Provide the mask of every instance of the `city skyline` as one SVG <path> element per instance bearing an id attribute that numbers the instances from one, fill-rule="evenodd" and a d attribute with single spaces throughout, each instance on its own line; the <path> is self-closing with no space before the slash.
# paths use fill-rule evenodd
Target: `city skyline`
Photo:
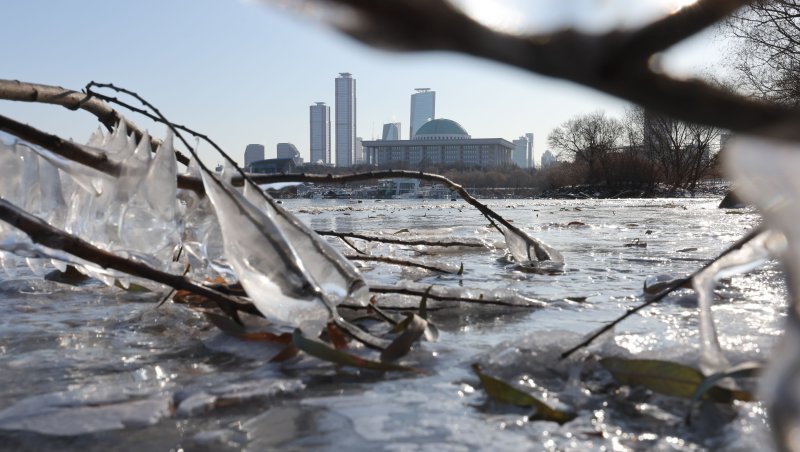
<path id="1" fill-rule="evenodd" d="M 309 131 L 310 135 L 309 146 L 309 163 L 316 163 L 331 164 L 331 135 L 330 112 L 330 107 L 323 102 L 317 102 L 309 108 L 310 112 L 309 117 Z"/>
<path id="2" fill-rule="evenodd" d="M 304 157 L 310 160 L 308 106 L 319 100 L 333 106 L 331 78 L 344 69 L 358 76 L 358 135 L 366 140 L 380 137 L 383 123 L 409 121 L 409 94 L 419 87 L 434 87 L 440 101 L 435 116 L 455 118 L 476 136 L 517 137 L 527 131 L 535 132 L 533 149 L 546 150 L 549 131 L 577 115 L 603 109 L 610 115 L 621 117 L 628 103 L 594 91 L 483 60 L 442 52 L 410 53 L 387 52 L 364 46 L 313 19 L 261 3 L 197 0 L 189 7 L 182 3 L 149 1 L 111 3 L 99 0 L 49 3 L 44 15 L 36 2 L 11 0 L 3 7 L 10 17 L 37 17 L 36 27 L 49 32 L 34 39 L 17 39 L 30 34 L 31 20 L 8 21 L 0 31 L 0 38 L 15 44 L 6 49 L 3 77 L 79 89 L 89 81 L 110 82 L 136 91 L 157 106 L 170 119 L 207 134 L 241 163 L 246 144 L 263 143 L 270 158 L 277 142 L 295 142 Z M 549 2 L 549 9 L 538 8 L 535 2 L 510 5 L 515 17 L 522 18 L 545 30 L 572 25 L 596 31 L 646 21 L 675 7 L 663 2 L 614 0 L 599 18 L 582 15 L 581 8 Z M 5 115 L 68 139 L 84 143 L 99 124 L 93 116 L 46 105 L 1 101 L 0 105 Z M 687 76 L 724 68 L 722 44 L 715 44 L 713 33 L 704 33 L 663 54 L 657 62 L 664 71 Z M 163 136 L 165 128 L 141 116 L 121 110 L 128 118 L 157 136 Z M 223 161 L 209 146 L 201 146 L 199 151 L 205 162 L 213 166 Z M 98 58 L 102 55 L 123 55 L 119 42 L 126 42 L 123 58 Z M 291 62 L 284 69 L 274 71 L 276 62 Z M 114 40 L 98 40 L 97 35 L 114 36 Z"/>

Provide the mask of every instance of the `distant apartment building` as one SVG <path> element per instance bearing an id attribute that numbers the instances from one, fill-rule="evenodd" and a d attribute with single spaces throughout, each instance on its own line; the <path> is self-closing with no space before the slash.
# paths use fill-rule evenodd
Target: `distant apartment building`
<path id="1" fill-rule="evenodd" d="M 383 125 L 382 140 L 401 140 L 401 123 L 397 122 L 395 123 L 388 123 Z"/>
<path id="2" fill-rule="evenodd" d="M 337 167 L 347 167 L 353 165 L 355 157 L 356 127 L 356 82 L 351 73 L 341 73 L 335 80 L 335 163 Z"/>
<path id="3" fill-rule="evenodd" d="M 409 139 L 413 139 L 420 128 L 427 122 L 435 118 L 435 91 L 432 91 L 428 88 L 418 88 L 416 93 L 411 95 L 410 122 Z"/>
<path id="4" fill-rule="evenodd" d="M 246 146 L 244 154 L 244 166 L 247 167 L 252 163 L 259 160 L 263 160 L 265 157 L 265 146 L 260 144 L 250 144 Z"/>
<path id="5" fill-rule="evenodd" d="M 315 105 L 310 106 L 310 163 L 314 164 L 318 163 L 327 164 L 331 164 L 331 136 L 330 107 L 323 102 L 316 102 Z"/>
<path id="6" fill-rule="evenodd" d="M 517 167 L 522 168 L 528 168 L 528 161 L 527 157 L 528 151 L 528 140 L 525 136 L 521 136 L 521 137 L 513 141 L 512 161 Z"/>
<path id="7" fill-rule="evenodd" d="M 475 167 L 501 167 L 510 165 L 513 146 L 511 142 L 501 138 L 472 138 L 457 122 L 447 119 L 434 119 L 421 126 L 412 140 L 385 140 L 363 141 L 368 164 L 390 166 L 394 164 L 404 164 L 414 166 L 427 164 Z"/>
<path id="8" fill-rule="evenodd" d="M 556 157 L 549 151 L 551 150 L 547 150 L 542 154 L 541 161 L 541 167 L 544 168 L 555 165 L 558 161 Z"/>

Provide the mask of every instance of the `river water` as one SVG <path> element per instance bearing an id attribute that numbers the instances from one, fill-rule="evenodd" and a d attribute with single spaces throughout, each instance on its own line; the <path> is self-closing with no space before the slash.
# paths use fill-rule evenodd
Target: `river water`
<path id="1" fill-rule="evenodd" d="M 421 342 L 402 362 L 421 369 L 424 374 L 380 373 L 343 368 L 303 356 L 278 364 L 267 362 L 280 350 L 279 346 L 235 339 L 221 333 L 200 315 L 172 302 L 156 307 L 163 293 L 133 293 L 92 283 L 77 288 L 40 279 L 20 265 L 17 277 L 4 276 L 0 288 L 0 448 L 31 450 L 58 448 L 105 450 L 258 450 L 273 449 L 432 450 L 741 449 L 762 449 L 771 443 L 762 404 L 738 401 L 729 407 L 703 403 L 689 427 L 682 422 L 689 403 L 638 388 L 618 387 L 591 364 L 591 355 L 620 355 L 673 360 L 696 365 L 698 350 L 696 299 L 685 290 L 631 318 L 575 358 L 559 362 L 558 355 L 586 334 L 642 301 L 643 281 L 651 274 L 682 276 L 701 266 L 760 221 L 754 210 L 717 210 L 718 198 L 698 199 L 598 200 L 487 200 L 489 206 L 527 232 L 559 250 L 567 260 L 563 273 L 551 275 L 522 272 L 507 261 L 500 247 L 438 252 L 375 244 L 370 251 L 465 267 L 461 277 L 367 262 L 360 265 L 369 282 L 384 285 L 419 283 L 478 289 L 508 289 L 543 302 L 535 307 L 431 304 L 431 316 L 441 332 L 437 342 Z M 389 234 L 394 237 L 478 238 L 502 246 L 502 238 L 478 212 L 462 201 L 285 200 L 284 205 L 315 229 Z M 780 333 L 786 293 L 779 266 L 770 262 L 753 273 L 724 280 L 717 292 L 714 313 L 722 346 L 730 362 L 763 361 Z M 531 393 L 549 402 L 577 407 L 577 418 L 565 424 L 529 421 L 525 411 L 488 402 L 470 365 L 479 362 L 485 372 L 527 387 Z"/>

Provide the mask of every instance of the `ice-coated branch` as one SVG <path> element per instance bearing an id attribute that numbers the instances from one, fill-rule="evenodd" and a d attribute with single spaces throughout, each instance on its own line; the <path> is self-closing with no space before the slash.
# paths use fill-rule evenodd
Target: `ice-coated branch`
<path id="1" fill-rule="evenodd" d="M 410 239 L 394 237 L 382 235 L 369 235 L 357 233 L 340 232 L 327 230 L 314 230 L 318 235 L 325 236 L 337 237 L 344 240 L 349 238 L 358 239 L 370 242 L 374 242 L 412 246 L 427 246 L 450 247 L 460 247 L 485 248 L 486 244 L 460 240 L 450 239 L 441 241 L 420 239 Z"/>
<path id="2" fill-rule="evenodd" d="M 700 0 L 694 5 L 637 30 L 625 32 L 616 31 L 601 35 L 591 35 L 570 30 L 541 35 L 512 34 L 492 29 L 477 22 L 444 0 L 383 1 L 355 0 L 316 0 L 320 3 L 341 8 L 346 15 L 333 15 L 333 24 L 347 34 L 369 45 L 405 51 L 439 50 L 452 51 L 502 63 L 543 75 L 575 82 L 624 99 L 683 121 L 708 125 L 765 136 L 772 136 L 775 123 L 800 123 L 800 111 L 747 98 L 700 80 L 673 78 L 651 66 L 651 56 L 707 28 L 749 2 L 744 0 Z M 800 140 L 800 128 L 794 127 L 791 139 Z M 348 20 L 335 21 L 343 16 Z"/>
<path id="3" fill-rule="evenodd" d="M 123 165 L 109 160 L 105 154 L 93 153 L 70 141 L 49 133 L 45 132 L 26 124 L 18 122 L 10 118 L 0 115 L 0 130 L 8 133 L 30 143 L 46 149 L 63 158 L 83 165 L 114 177 L 119 177 L 123 169 Z M 199 179 L 181 175 L 177 175 L 177 187 L 194 191 L 202 195 L 204 191 L 202 183 Z"/>
<path id="4" fill-rule="evenodd" d="M 529 298 L 520 295 L 515 292 L 500 293 L 494 292 L 484 292 L 466 289 L 459 287 L 428 286 L 420 285 L 419 287 L 409 286 L 370 285 L 370 292 L 377 294 L 391 294 L 412 296 L 421 298 L 425 296 L 433 300 L 457 302 L 485 305 L 526 308 L 539 308 L 545 306 L 542 301 Z M 354 307 L 341 305 L 347 307 Z"/>
<path id="5" fill-rule="evenodd" d="M 42 220 L 26 212 L 0 197 L 0 220 L 4 221 L 27 234 L 33 242 L 49 248 L 62 251 L 104 268 L 114 270 L 162 284 L 177 290 L 184 290 L 207 298 L 217 303 L 220 308 L 227 313 L 234 315 L 239 311 L 254 315 L 261 316 L 252 304 L 243 302 L 232 297 L 203 286 L 197 285 L 181 275 L 176 275 L 160 271 L 141 263 L 109 253 L 71 234 L 53 227 Z"/>
<path id="6" fill-rule="evenodd" d="M 562 353 L 559 358 L 564 359 L 568 357 L 578 350 L 589 345 L 596 339 L 629 317 L 643 309 L 664 299 L 668 295 L 676 290 L 685 286 L 693 280 L 698 275 L 716 263 L 724 257 L 737 250 L 764 232 L 762 225 L 754 228 L 741 238 L 727 248 L 716 257 L 689 275 L 681 279 L 675 281 L 662 291 L 647 301 L 635 307 L 629 309 L 623 314 L 586 337 L 583 341 Z"/>
<path id="7" fill-rule="evenodd" d="M 0 99 L 14 101 L 41 103 L 59 105 L 71 110 L 82 109 L 94 115 L 108 130 L 112 130 L 120 120 L 124 120 L 127 128 L 137 141 L 141 140 L 143 131 L 112 108 L 104 101 L 82 92 L 67 89 L 62 87 L 11 80 L 0 79 Z M 181 153 L 176 151 L 176 159 L 184 165 L 188 165 L 189 159 Z M 162 141 L 155 139 L 151 139 L 151 149 L 157 149 Z"/>

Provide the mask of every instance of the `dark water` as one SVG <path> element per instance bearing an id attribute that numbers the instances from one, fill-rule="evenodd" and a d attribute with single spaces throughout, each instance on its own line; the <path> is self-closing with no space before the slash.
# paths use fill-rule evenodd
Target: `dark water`
<path id="1" fill-rule="evenodd" d="M 422 375 L 379 374 L 336 367 L 305 356 L 280 365 L 267 363 L 279 347 L 225 337 L 195 312 L 170 303 L 154 308 L 162 293 L 133 294 L 98 284 L 77 288 L 40 280 L 20 266 L 18 277 L 0 281 L 0 442 L 3 448 L 37 450 L 48 448 L 194 450 L 263 449 L 449 450 L 682 449 L 693 448 L 763 449 L 769 442 L 763 409 L 757 402 L 738 402 L 732 407 L 703 406 L 693 427 L 682 424 L 687 402 L 633 388 L 594 393 L 609 382 L 585 380 L 577 361 L 559 362 L 556 355 L 590 332 L 639 302 L 645 277 L 657 274 L 683 275 L 695 270 L 759 221 L 756 213 L 715 209 L 719 199 L 563 201 L 516 200 L 488 201 L 489 205 L 518 226 L 562 252 L 568 264 L 561 275 L 523 273 L 508 263 L 499 248 L 427 254 L 427 250 L 375 244 L 371 251 L 464 266 L 462 278 L 369 263 L 362 267 L 369 281 L 387 285 L 405 281 L 478 289 L 509 289 L 545 302 L 541 309 L 464 305 L 431 313 L 441 332 L 438 342 L 419 345 L 404 361 L 426 372 Z M 381 233 L 405 237 L 476 237 L 502 246 L 502 237 L 487 226 L 487 221 L 462 201 L 295 201 L 283 204 L 316 229 Z M 722 346 L 731 362 L 763 359 L 781 331 L 785 291 L 778 266 L 771 262 L 756 272 L 722 282 L 714 312 Z M 592 350 L 695 362 L 698 348 L 697 311 L 693 298 L 684 292 L 627 321 Z M 505 380 L 520 383 L 548 401 L 580 407 L 575 419 L 563 425 L 528 421 L 524 410 L 484 404 L 485 397 L 469 364 L 476 362 Z M 637 241 L 648 246 L 625 247 Z"/>

